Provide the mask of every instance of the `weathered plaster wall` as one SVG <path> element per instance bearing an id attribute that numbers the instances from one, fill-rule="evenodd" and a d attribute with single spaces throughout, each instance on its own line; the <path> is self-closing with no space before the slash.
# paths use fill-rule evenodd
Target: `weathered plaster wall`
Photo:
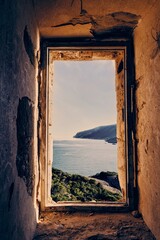
<path id="1" fill-rule="evenodd" d="M 31 0 L 26 0 L 9 1 L 0 1 L 0 90 L 0 176 L 0 239 L 7 240 L 16 240 L 20 239 L 27 240 L 32 239 L 33 232 L 35 228 L 37 217 L 36 188 L 38 181 L 37 148 L 37 124 L 37 86 L 36 82 L 37 66 L 35 54 L 38 49 L 38 44 L 39 38 L 36 23 L 34 19 L 34 8 Z"/>
<path id="2" fill-rule="evenodd" d="M 90 1 L 82 0 L 61 0 L 57 1 L 51 0 L 33 0 L 35 3 L 37 17 L 41 34 L 44 37 L 74 37 L 85 36 L 92 37 L 93 34 L 96 38 L 103 33 L 107 33 L 113 28 L 115 34 L 117 30 L 124 33 L 125 28 L 129 32 L 131 28 L 135 26 L 149 6 L 153 4 L 157 0 L 144 0 L 140 1 L 136 0 L 125 0 L 121 1 L 117 0 L 112 1 L 108 0 L 94 0 Z"/>
<path id="3" fill-rule="evenodd" d="M 160 125 L 159 121 L 160 117 L 160 36 L 158 41 L 154 40 L 153 36 L 157 39 L 156 32 L 160 35 L 160 20 L 159 16 L 160 6 L 160 2 L 156 0 L 156 3 L 149 9 L 136 30 L 135 31 L 135 50 L 136 72 L 136 83 L 137 117 L 137 133 L 138 155 L 138 182 L 140 198 L 139 206 L 145 220 L 150 229 L 153 231 L 157 239 L 160 239 L 160 168 Z"/>

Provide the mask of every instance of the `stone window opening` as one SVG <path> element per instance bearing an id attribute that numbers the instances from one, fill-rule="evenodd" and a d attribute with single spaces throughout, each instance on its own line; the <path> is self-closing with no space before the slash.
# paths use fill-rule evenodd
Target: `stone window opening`
<path id="1" fill-rule="evenodd" d="M 44 145 L 45 153 L 43 153 L 43 158 L 40 154 L 41 170 L 42 175 L 41 180 L 41 208 L 43 209 L 49 208 L 55 210 L 74 209 L 78 210 L 85 209 L 102 209 L 108 211 L 126 211 L 126 209 L 134 209 L 134 200 L 133 193 L 135 185 L 134 164 L 133 165 L 134 157 L 132 153 L 133 151 L 133 131 L 130 124 L 131 112 L 133 107 L 131 99 L 133 98 L 132 93 L 132 82 L 128 78 L 130 70 L 128 70 L 128 63 L 131 59 L 127 59 L 129 49 L 124 45 L 121 46 L 81 47 L 47 47 L 46 61 L 46 66 L 42 72 L 42 79 L 44 79 L 46 89 L 45 90 L 46 98 L 45 114 L 44 118 L 45 124 L 45 129 L 41 124 L 40 129 L 45 130 L 45 137 Z M 61 60 L 65 61 L 69 60 L 76 61 L 99 60 L 114 60 L 116 68 L 116 81 L 117 115 L 117 154 L 118 174 L 123 197 L 122 201 L 116 202 L 108 202 L 104 203 L 95 202 L 97 203 L 87 202 L 83 203 L 75 202 L 66 202 L 56 203 L 51 198 L 51 187 L 52 171 L 53 149 L 52 140 L 53 142 L 53 135 L 52 126 L 53 122 L 52 115 L 53 117 L 52 108 L 53 103 L 51 97 L 53 93 L 54 71 L 53 62 L 56 60 Z M 40 153 L 42 148 L 40 143 Z"/>

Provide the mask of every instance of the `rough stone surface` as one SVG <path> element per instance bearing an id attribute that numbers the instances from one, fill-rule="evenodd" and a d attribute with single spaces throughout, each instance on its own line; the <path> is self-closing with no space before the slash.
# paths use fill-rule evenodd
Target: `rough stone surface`
<path id="1" fill-rule="evenodd" d="M 135 219 L 132 215 L 128 214 L 107 214 L 79 213 L 47 213 L 41 215 L 40 223 L 38 224 L 36 232 L 33 240 L 94 240 L 119 240 L 117 239 L 124 240 L 156 240 L 147 227 L 144 223 L 142 219 Z"/>
<path id="2" fill-rule="evenodd" d="M 26 97 L 32 101 L 33 106 L 36 106 L 36 72 L 26 52 L 23 38 L 25 26 L 26 26 L 31 37 L 35 50 L 38 46 L 37 44 L 38 36 L 37 27 L 34 18 L 32 1 L 7 1 L 0 1 L 0 84 L 0 165 L 0 239 L 7 240 L 20 240 L 18 239 L 28 240 L 32 238 L 36 223 L 36 196 L 35 198 L 37 180 L 35 181 L 35 185 L 32 191 L 32 197 L 28 194 L 26 185 L 23 179 L 20 176 L 20 170 L 17 171 L 16 161 L 17 151 L 20 153 L 20 138 L 19 134 L 17 143 L 17 130 L 20 135 L 22 134 L 22 128 L 20 134 L 20 120 L 26 113 L 21 110 L 21 117 L 17 117 L 17 111 L 19 103 L 19 99 Z M 30 120 L 30 125 L 32 129 L 32 143 L 30 146 L 30 159 L 35 169 L 32 169 L 35 175 L 36 171 L 36 163 L 33 161 L 36 160 L 36 130 L 35 126 L 36 118 L 36 113 L 34 108 L 33 116 Z M 21 154 L 24 154 L 24 149 L 21 149 Z M 24 162 L 24 157 L 20 159 Z"/>

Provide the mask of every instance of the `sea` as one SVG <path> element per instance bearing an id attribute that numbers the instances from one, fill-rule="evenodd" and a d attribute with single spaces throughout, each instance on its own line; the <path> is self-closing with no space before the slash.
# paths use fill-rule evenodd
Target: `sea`
<path id="1" fill-rule="evenodd" d="M 79 174 L 85 176 L 91 176 L 102 171 L 112 171 L 117 172 L 117 147 L 116 143 L 115 145 L 108 143 L 103 140 L 78 139 L 74 139 L 72 140 L 57 140 L 53 141 L 53 167 L 72 174 Z"/>

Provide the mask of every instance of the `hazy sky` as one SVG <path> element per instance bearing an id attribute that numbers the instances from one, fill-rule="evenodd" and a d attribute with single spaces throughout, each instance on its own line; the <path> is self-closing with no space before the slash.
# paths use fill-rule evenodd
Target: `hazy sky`
<path id="1" fill-rule="evenodd" d="M 54 89 L 53 104 L 54 108 L 53 113 L 54 114 L 53 118 L 54 124 L 53 122 L 54 139 L 71 139 L 77 132 L 85 130 L 99 126 L 112 124 L 116 123 L 116 103 L 115 80 L 115 65 L 114 61 L 104 60 L 95 60 L 91 61 L 54 61 Z"/>

